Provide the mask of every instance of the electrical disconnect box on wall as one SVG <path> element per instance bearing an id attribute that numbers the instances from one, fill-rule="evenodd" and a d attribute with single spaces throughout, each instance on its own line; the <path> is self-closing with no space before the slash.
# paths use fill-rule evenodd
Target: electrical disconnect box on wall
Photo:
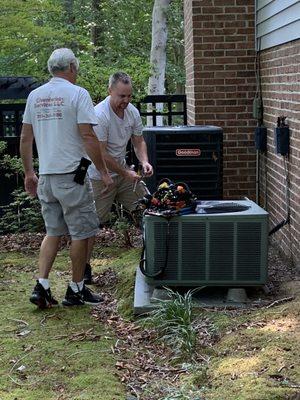
<path id="1" fill-rule="evenodd" d="M 255 130 L 255 144 L 256 150 L 258 150 L 262 152 L 265 152 L 267 149 L 267 129 L 266 127 L 262 125 L 263 126 L 257 126 Z"/>
<path id="2" fill-rule="evenodd" d="M 280 154 L 284 156 L 288 154 L 289 152 L 289 135 L 290 137 L 289 127 L 286 123 L 285 121 L 286 117 L 281 116 L 283 117 L 278 117 L 277 123 L 277 127 L 275 129 L 275 136 L 276 150 L 277 154 Z"/>

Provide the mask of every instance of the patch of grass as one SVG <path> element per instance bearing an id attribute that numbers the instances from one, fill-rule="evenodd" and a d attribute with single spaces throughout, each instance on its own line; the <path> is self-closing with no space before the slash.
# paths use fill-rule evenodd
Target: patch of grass
<path id="1" fill-rule="evenodd" d="M 131 249 L 119 257 L 118 259 L 112 266 L 117 273 L 119 279 L 115 291 L 115 296 L 118 300 L 118 310 L 123 317 L 129 319 L 133 319 L 133 305 L 134 295 L 135 275 L 137 266 L 139 261 L 140 249 Z"/>
<path id="2" fill-rule="evenodd" d="M 73 309 L 59 307 L 41 312 L 28 302 L 28 298 L 34 284 L 37 261 L 37 254 L 0 253 L 0 400 L 80 400 L 122 400 L 126 398 L 124 389 L 115 374 L 115 355 L 109 350 L 115 341 L 114 333 L 108 328 L 90 317 L 90 309 L 86 307 Z M 228 312 L 200 310 L 204 317 L 208 317 L 216 329 L 220 340 L 211 347 L 196 349 L 207 359 L 207 363 L 193 363 L 181 380 L 166 388 L 165 400 L 287 400 L 294 394 L 300 392 L 299 350 L 300 334 L 299 318 L 300 312 L 300 299 L 268 309 L 262 309 L 236 316 Z M 96 274 L 110 267 L 118 274 L 118 282 L 113 290 L 123 317 L 132 318 L 134 277 L 140 253 L 139 249 L 122 249 L 114 247 L 104 248 L 98 247 L 93 265 Z M 67 251 L 60 251 L 51 275 L 51 284 L 53 293 L 59 300 L 63 298 L 70 275 L 70 264 Z M 78 333 L 87 331 L 91 334 L 82 340 L 72 340 Z M 154 379 L 152 385 L 164 384 Z M 22 372 L 17 369 L 22 366 L 26 367 Z"/>
<path id="3" fill-rule="evenodd" d="M 299 368 L 300 350 L 298 345 L 300 341 L 299 309 L 300 301 L 296 301 L 271 309 L 261 309 L 249 315 L 233 318 L 232 325 L 236 330 L 230 333 L 230 331 L 221 333 L 221 339 L 214 347 L 214 352 L 211 357 L 204 375 L 200 373 L 201 379 L 197 383 L 198 373 L 192 373 L 190 377 L 191 382 L 198 388 L 206 400 L 283 400 L 296 393 L 299 393 L 300 373 Z M 218 313 L 214 313 L 214 321 L 218 320 Z M 222 327 L 224 316 L 220 314 Z M 226 323 L 226 329 L 231 328 Z"/>
<path id="4" fill-rule="evenodd" d="M 114 334 L 104 326 L 90 316 L 90 308 L 86 306 L 74 308 L 64 308 L 60 306 L 47 310 L 41 311 L 31 304 L 28 299 L 34 285 L 37 261 L 37 255 L 26 255 L 19 253 L 0 253 L 0 260 L 0 366 L 0 400 L 36 400 L 40 399 L 55 400 L 59 398 L 66 400 L 86 399 L 91 400 L 125 400 L 125 390 L 116 376 L 114 367 L 116 360 L 111 351 L 111 347 L 115 341 Z M 53 294 L 60 300 L 63 298 L 69 278 L 69 263 L 67 251 L 62 251 L 59 255 L 54 266 L 50 279 Z M 85 332 L 89 333 L 84 337 Z M 79 333 L 83 334 L 76 337 Z"/>

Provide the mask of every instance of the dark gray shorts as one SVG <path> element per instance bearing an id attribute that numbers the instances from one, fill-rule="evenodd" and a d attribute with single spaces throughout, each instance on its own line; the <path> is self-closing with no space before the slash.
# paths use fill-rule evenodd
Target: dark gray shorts
<path id="1" fill-rule="evenodd" d="M 84 186 L 74 182 L 74 174 L 59 174 L 57 175 L 40 175 L 39 180 L 37 193 L 42 207 L 42 214 L 44 219 L 47 235 L 52 236 L 60 236 L 69 233 L 73 240 L 79 240 L 88 238 L 93 236 L 99 231 L 99 221 L 97 215 L 93 198 L 93 194 L 90 182 L 86 176 Z"/>

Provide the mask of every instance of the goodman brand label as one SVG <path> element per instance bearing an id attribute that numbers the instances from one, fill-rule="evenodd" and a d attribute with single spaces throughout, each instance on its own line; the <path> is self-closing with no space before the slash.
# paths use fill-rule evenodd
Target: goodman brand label
<path id="1" fill-rule="evenodd" d="M 192 149 L 176 149 L 176 156 L 192 157 L 196 157 L 201 155 L 201 150 L 199 148 L 196 148 Z"/>

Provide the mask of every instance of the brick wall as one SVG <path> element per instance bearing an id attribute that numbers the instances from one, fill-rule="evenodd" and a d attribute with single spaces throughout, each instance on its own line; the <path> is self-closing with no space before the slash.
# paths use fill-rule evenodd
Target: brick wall
<path id="1" fill-rule="evenodd" d="M 244 0 L 184 0 L 185 24 L 185 35 L 186 87 L 188 114 L 188 123 L 199 125 L 208 124 L 220 126 L 224 131 L 224 164 L 223 176 L 224 198 L 235 198 L 243 196 L 255 198 L 255 151 L 253 143 L 253 136 L 256 123 L 252 118 L 252 103 L 255 91 L 255 86 L 254 11 L 254 1 Z"/>
<path id="2" fill-rule="evenodd" d="M 290 154 L 286 162 L 286 166 L 290 183 L 291 223 L 274 234 L 273 238 L 286 255 L 296 263 L 300 261 L 300 135 L 300 40 L 265 50 L 261 52 L 261 73 L 264 110 L 264 122 L 268 130 L 267 147 L 267 156 L 261 158 L 260 166 L 261 174 L 261 203 L 265 204 L 270 216 L 270 226 L 272 227 L 286 218 L 285 184 L 286 180 L 284 157 L 276 154 L 274 138 L 274 129 L 278 115 L 287 115 L 290 128 Z"/>

